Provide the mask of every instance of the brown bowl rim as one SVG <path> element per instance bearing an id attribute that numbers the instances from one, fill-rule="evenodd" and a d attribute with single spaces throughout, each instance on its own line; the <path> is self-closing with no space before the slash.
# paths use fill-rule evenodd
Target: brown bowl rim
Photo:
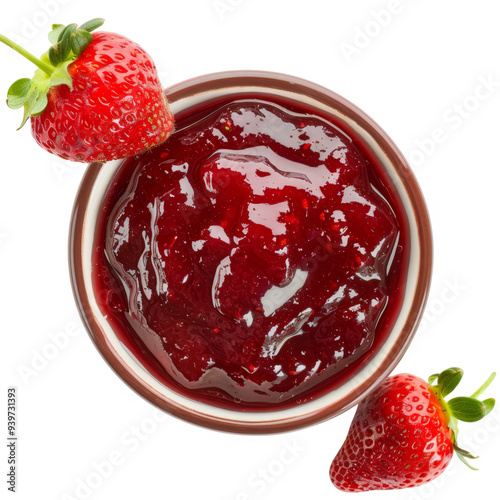
<path id="1" fill-rule="evenodd" d="M 217 430 L 242 433 L 272 433 L 290 431 L 324 421 L 346 411 L 355 405 L 389 375 L 405 353 L 416 332 L 429 292 L 432 269 L 432 237 L 430 220 L 424 198 L 412 170 L 402 154 L 387 134 L 365 113 L 345 98 L 322 86 L 301 78 L 280 73 L 252 70 L 248 71 L 231 71 L 208 74 L 190 79 L 174 85 L 165 90 L 168 100 L 172 102 L 217 88 L 258 86 L 299 93 L 330 105 L 333 100 L 339 111 L 355 121 L 374 138 L 395 167 L 410 201 L 415 218 L 420 249 L 420 258 L 417 282 L 411 307 L 391 352 L 369 377 L 342 398 L 318 410 L 290 418 L 251 422 L 240 421 L 236 419 L 222 419 L 216 416 L 204 414 L 161 397 L 127 365 L 123 363 L 112 346 L 92 310 L 84 282 L 83 259 L 83 234 L 87 204 L 96 178 L 102 167 L 102 163 L 91 163 L 84 174 L 74 204 L 69 233 L 69 270 L 74 297 L 84 325 L 99 352 L 119 377 L 140 395 L 155 406 L 186 421 Z"/>

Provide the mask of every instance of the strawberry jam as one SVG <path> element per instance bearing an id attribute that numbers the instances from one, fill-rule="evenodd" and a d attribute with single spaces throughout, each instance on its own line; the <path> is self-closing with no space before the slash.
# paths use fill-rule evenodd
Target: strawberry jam
<path id="1" fill-rule="evenodd" d="M 248 96 L 243 95 L 206 104 L 177 116 L 177 130 L 164 145 L 121 163 L 106 195 L 96 233 L 93 257 L 93 279 L 100 307 L 124 343 L 159 380 L 180 393 L 203 402 L 229 408 L 270 409 L 310 400 L 345 381 L 354 368 L 365 362 L 393 325 L 401 300 L 408 249 L 403 211 L 394 188 L 375 160 L 329 116 L 323 116 L 317 110 L 271 95 Z"/>

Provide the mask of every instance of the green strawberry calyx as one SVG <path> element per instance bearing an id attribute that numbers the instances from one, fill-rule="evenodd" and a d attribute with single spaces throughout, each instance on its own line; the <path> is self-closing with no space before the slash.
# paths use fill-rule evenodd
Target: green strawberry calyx
<path id="1" fill-rule="evenodd" d="M 452 367 L 438 374 L 434 374 L 428 379 L 429 387 L 438 399 L 448 423 L 448 427 L 452 430 L 452 441 L 454 450 L 460 460 L 473 470 L 477 470 L 468 463 L 466 459 L 474 459 L 479 457 L 474 456 L 469 452 L 459 447 L 457 443 L 458 429 L 458 421 L 471 422 L 475 422 L 480 420 L 490 413 L 495 404 L 495 400 L 491 398 L 480 401 L 478 398 L 487 388 L 496 376 L 495 371 L 491 374 L 482 386 L 469 397 L 455 397 L 446 401 L 444 398 L 448 396 L 459 384 L 463 376 L 463 370 L 456 367 Z"/>
<path id="2" fill-rule="evenodd" d="M 22 128 L 30 116 L 35 116 L 41 114 L 48 104 L 47 94 L 51 87 L 64 84 L 72 89 L 72 79 L 68 72 L 69 65 L 75 61 L 93 40 L 91 32 L 100 27 L 105 21 L 101 18 L 96 18 L 81 25 L 73 24 L 66 25 L 58 24 L 52 25 L 52 30 L 48 36 L 51 46 L 39 59 L 10 39 L 0 34 L 0 41 L 13 49 L 37 66 L 33 79 L 23 78 L 18 80 L 11 85 L 7 94 L 7 105 L 12 109 L 17 109 L 24 106 L 24 114 L 22 122 L 18 129 Z"/>

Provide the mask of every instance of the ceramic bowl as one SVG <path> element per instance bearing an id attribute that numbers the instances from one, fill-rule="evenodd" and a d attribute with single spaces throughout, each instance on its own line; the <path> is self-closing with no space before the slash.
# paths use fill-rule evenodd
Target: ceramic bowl
<path id="1" fill-rule="evenodd" d="M 347 382 L 311 401 L 280 410 L 244 411 L 225 409 L 199 402 L 175 391 L 154 377 L 146 365 L 134 356 L 121 341 L 99 308 L 96 298 L 99 291 L 93 288 L 91 276 L 91 258 L 95 228 L 105 194 L 121 161 L 89 164 L 75 201 L 70 231 L 70 271 L 75 298 L 85 326 L 97 348 L 114 371 L 133 389 L 153 404 L 171 414 L 191 422 L 219 430 L 247 433 L 263 433 L 285 431 L 299 428 L 331 418 L 352 407 L 378 385 L 394 368 L 405 352 L 414 335 L 422 313 L 430 283 L 432 256 L 432 245 L 430 223 L 424 199 L 412 172 L 403 156 L 385 132 L 362 111 L 342 97 L 327 89 L 305 80 L 287 75 L 253 71 L 242 71 L 212 74 L 192 79 L 165 89 L 174 114 L 208 100 L 224 95 L 271 93 L 285 96 L 331 115 L 351 137 L 355 137 L 378 162 L 398 193 L 406 215 L 410 248 L 405 278 L 403 298 L 392 326 L 381 343 L 351 374 Z"/>

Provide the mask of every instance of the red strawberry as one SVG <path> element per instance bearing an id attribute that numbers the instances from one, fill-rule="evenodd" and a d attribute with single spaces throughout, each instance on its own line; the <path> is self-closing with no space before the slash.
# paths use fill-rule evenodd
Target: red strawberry
<path id="1" fill-rule="evenodd" d="M 174 120 L 165 98 L 154 63 L 148 54 L 134 42 L 120 35 L 106 32 L 90 33 L 103 24 L 103 19 L 96 19 L 82 25 L 54 25 L 48 39 L 54 44 L 39 60 L 3 36 L 0 39 L 27 57 L 39 67 L 32 79 L 20 79 L 11 86 L 8 93 L 8 105 L 12 108 L 25 107 L 23 125 L 31 115 L 32 132 L 37 143 L 49 152 L 66 159 L 83 162 L 111 160 L 131 156 L 165 141 L 173 130 Z"/>
<path id="2" fill-rule="evenodd" d="M 475 458 L 469 453 L 459 448 L 456 442 L 458 432 L 457 420 L 472 422 L 479 420 L 491 411 L 495 402 L 492 398 L 481 402 L 477 398 L 486 388 L 493 379 L 495 374 L 470 398 L 457 397 L 445 403 L 444 398 L 453 391 L 462 378 L 463 372 L 460 368 L 451 368 L 429 378 L 429 383 L 414 375 L 402 374 L 387 378 L 378 388 L 359 404 L 346 439 L 330 467 L 330 477 L 334 485 L 341 490 L 351 492 L 398 489 L 421 485 L 439 476 L 449 464 L 454 450 L 459 458 L 467 464 L 464 457 Z"/>

